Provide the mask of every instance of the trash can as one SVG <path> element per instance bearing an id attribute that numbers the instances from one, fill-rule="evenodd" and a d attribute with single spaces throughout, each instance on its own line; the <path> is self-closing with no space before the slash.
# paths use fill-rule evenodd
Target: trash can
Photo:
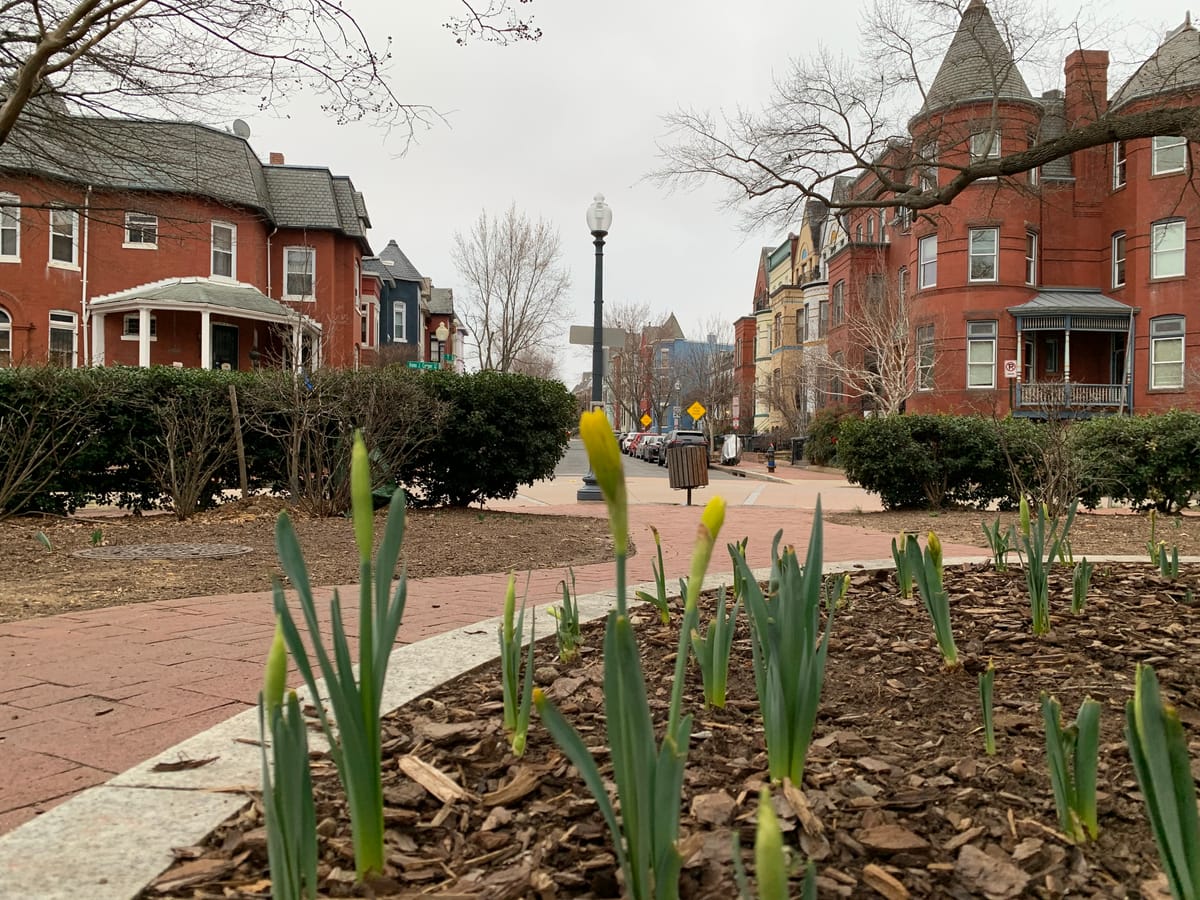
<path id="1" fill-rule="evenodd" d="M 803 458 L 804 450 L 806 441 L 806 437 L 797 437 L 791 439 L 791 463 L 793 466 L 800 465 Z"/>
<path id="2" fill-rule="evenodd" d="M 667 450 L 667 459 L 670 487 L 674 489 L 687 489 L 687 504 L 691 506 L 691 489 L 708 485 L 708 450 L 706 445 L 692 445 L 673 446 Z"/>

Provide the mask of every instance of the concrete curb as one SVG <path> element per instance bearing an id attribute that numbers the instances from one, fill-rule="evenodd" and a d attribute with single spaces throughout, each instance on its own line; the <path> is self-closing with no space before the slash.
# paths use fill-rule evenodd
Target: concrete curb
<path id="1" fill-rule="evenodd" d="M 259 788 L 261 771 L 256 710 L 250 709 L 67 801 L 0 838 L 0 895 L 7 897 L 36 897 L 42 900 L 131 900 L 173 861 L 172 848 L 196 844 L 247 801 L 249 792 Z M 442 683 L 497 658 L 496 630 L 501 619 L 493 618 L 393 650 L 382 709 L 387 713 Z M 593 621 L 607 614 L 616 596 L 613 589 L 578 597 L 581 621 Z M 826 563 L 825 574 L 894 568 L 891 558 Z M 153 772 L 155 763 L 217 757 L 203 768 L 172 772 Z M 946 558 L 946 566 L 989 563 L 990 556 Z M 706 577 L 706 590 L 730 584 L 733 576 L 728 572 Z M 1147 562 L 1143 556 L 1096 557 L 1092 562 Z M 637 590 L 656 591 L 654 583 L 629 585 L 631 599 Z M 314 749 L 324 746 L 318 734 L 309 736 Z M 766 580 L 769 569 L 755 569 L 755 577 Z M 1180 562 L 1200 563 L 1200 557 L 1188 557 Z M 555 604 L 535 607 L 537 613 Z"/>

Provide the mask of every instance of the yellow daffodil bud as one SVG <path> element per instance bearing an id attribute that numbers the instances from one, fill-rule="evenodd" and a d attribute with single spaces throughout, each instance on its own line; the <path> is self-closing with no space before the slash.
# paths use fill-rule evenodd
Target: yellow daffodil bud
<path id="1" fill-rule="evenodd" d="M 788 900 L 788 883 L 782 831 L 770 801 L 769 789 L 765 786 L 760 790 L 755 845 L 755 865 L 757 889 L 760 900 Z"/>
<path id="2" fill-rule="evenodd" d="M 515 599 L 515 573 L 510 570 L 505 598 L 503 616 L 503 632 L 506 643 L 510 643 L 513 639 L 514 627 Z"/>
<path id="3" fill-rule="evenodd" d="M 582 414 L 580 420 L 580 434 L 587 451 L 593 474 L 606 500 L 616 553 L 623 556 L 628 554 L 628 501 L 620 451 L 614 434 L 604 411 L 598 409 Z"/>
<path id="4" fill-rule="evenodd" d="M 353 443 L 351 463 L 351 507 L 356 541 L 360 552 L 360 559 L 365 562 L 370 560 L 373 543 L 373 523 L 374 515 L 369 457 L 360 432 L 356 430 Z"/>
<path id="5" fill-rule="evenodd" d="M 701 518 L 701 523 L 697 530 L 697 540 L 694 549 L 688 583 L 686 606 L 691 607 L 697 603 L 705 574 L 711 558 L 712 551 L 724 519 L 726 505 L 723 497 L 715 496 L 707 503 Z"/>
<path id="6" fill-rule="evenodd" d="M 652 533 L 656 546 L 661 547 L 661 537 L 659 532 L 655 526 L 651 525 L 649 527 Z"/>
<path id="7" fill-rule="evenodd" d="M 928 548 L 935 566 L 941 571 L 943 555 L 940 540 L 934 531 L 928 532 Z"/>
<path id="8" fill-rule="evenodd" d="M 264 675 L 263 698 L 264 706 L 268 714 L 282 703 L 286 683 L 287 665 L 287 652 L 281 620 L 277 617 L 274 637 L 268 654 Z"/>
<path id="9" fill-rule="evenodd" d="M 1021 533 L 1028 538 L 1030 531 L 1031 526 L 1029 505 L 1026 496 L 1020 497 L 1019 514 L 1019 518 Z"/>
<path id="10" fill-rule="evenodd" d="M 540 687 L 534 687 L 532 694 L 532 701 L 535 706 L 540 709 L 546 701 L 544 693 Z"/>

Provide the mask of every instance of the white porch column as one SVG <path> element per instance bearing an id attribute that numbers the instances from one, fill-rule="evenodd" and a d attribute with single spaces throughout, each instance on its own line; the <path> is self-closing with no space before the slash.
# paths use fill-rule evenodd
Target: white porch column
<path id="1" fill-rule="evenodd" d="M 293 327 L 292 335 L 293 355 L 293 372 L 300 372 L 302 368 L 302 323 L 298 321 Z"/>
<path id="2" fill-rule="evenodd" d="M 139 321 L 139 367 L 147 369 L 150 365 L 150 338 L 151 320 L 149 308 L 144 306 L 138 309 Z"/>
<path id="3" fill-rule="evenodd" d="M 91 317 L 92 339 L 92 366 L 105 366 L 105 341 L 104 328 L 105 314 L 92 313 Z"/>
<path id="4" fill-rule="evenodd" d="M 208 310 L 201 311 L 201 341 L 200 364 L 201 368 L 208 369 L 212 369 L 211 325 L 211 314 Z"/>
<path id="5" fill-rule="evenodd" d="M 1071 381 L 1070 374 L 1070 339 L 1071 333 L 1069 327 L 1064 330 L 1063 370 L 1064 383 L 1068 383 Z"/>

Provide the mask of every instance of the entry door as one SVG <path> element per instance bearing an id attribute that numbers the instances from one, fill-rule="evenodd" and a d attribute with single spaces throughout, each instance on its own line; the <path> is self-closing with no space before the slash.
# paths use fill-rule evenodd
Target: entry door
<path id="1" fill-rule="evenodd" d="M 214 369 L 222 369 L 226 367 L 236 370 L 238 366 L 239 352 L 238 326 L 214 323 L 211 327 L 212 331 L 211 337 L 212 365 Z"/>

